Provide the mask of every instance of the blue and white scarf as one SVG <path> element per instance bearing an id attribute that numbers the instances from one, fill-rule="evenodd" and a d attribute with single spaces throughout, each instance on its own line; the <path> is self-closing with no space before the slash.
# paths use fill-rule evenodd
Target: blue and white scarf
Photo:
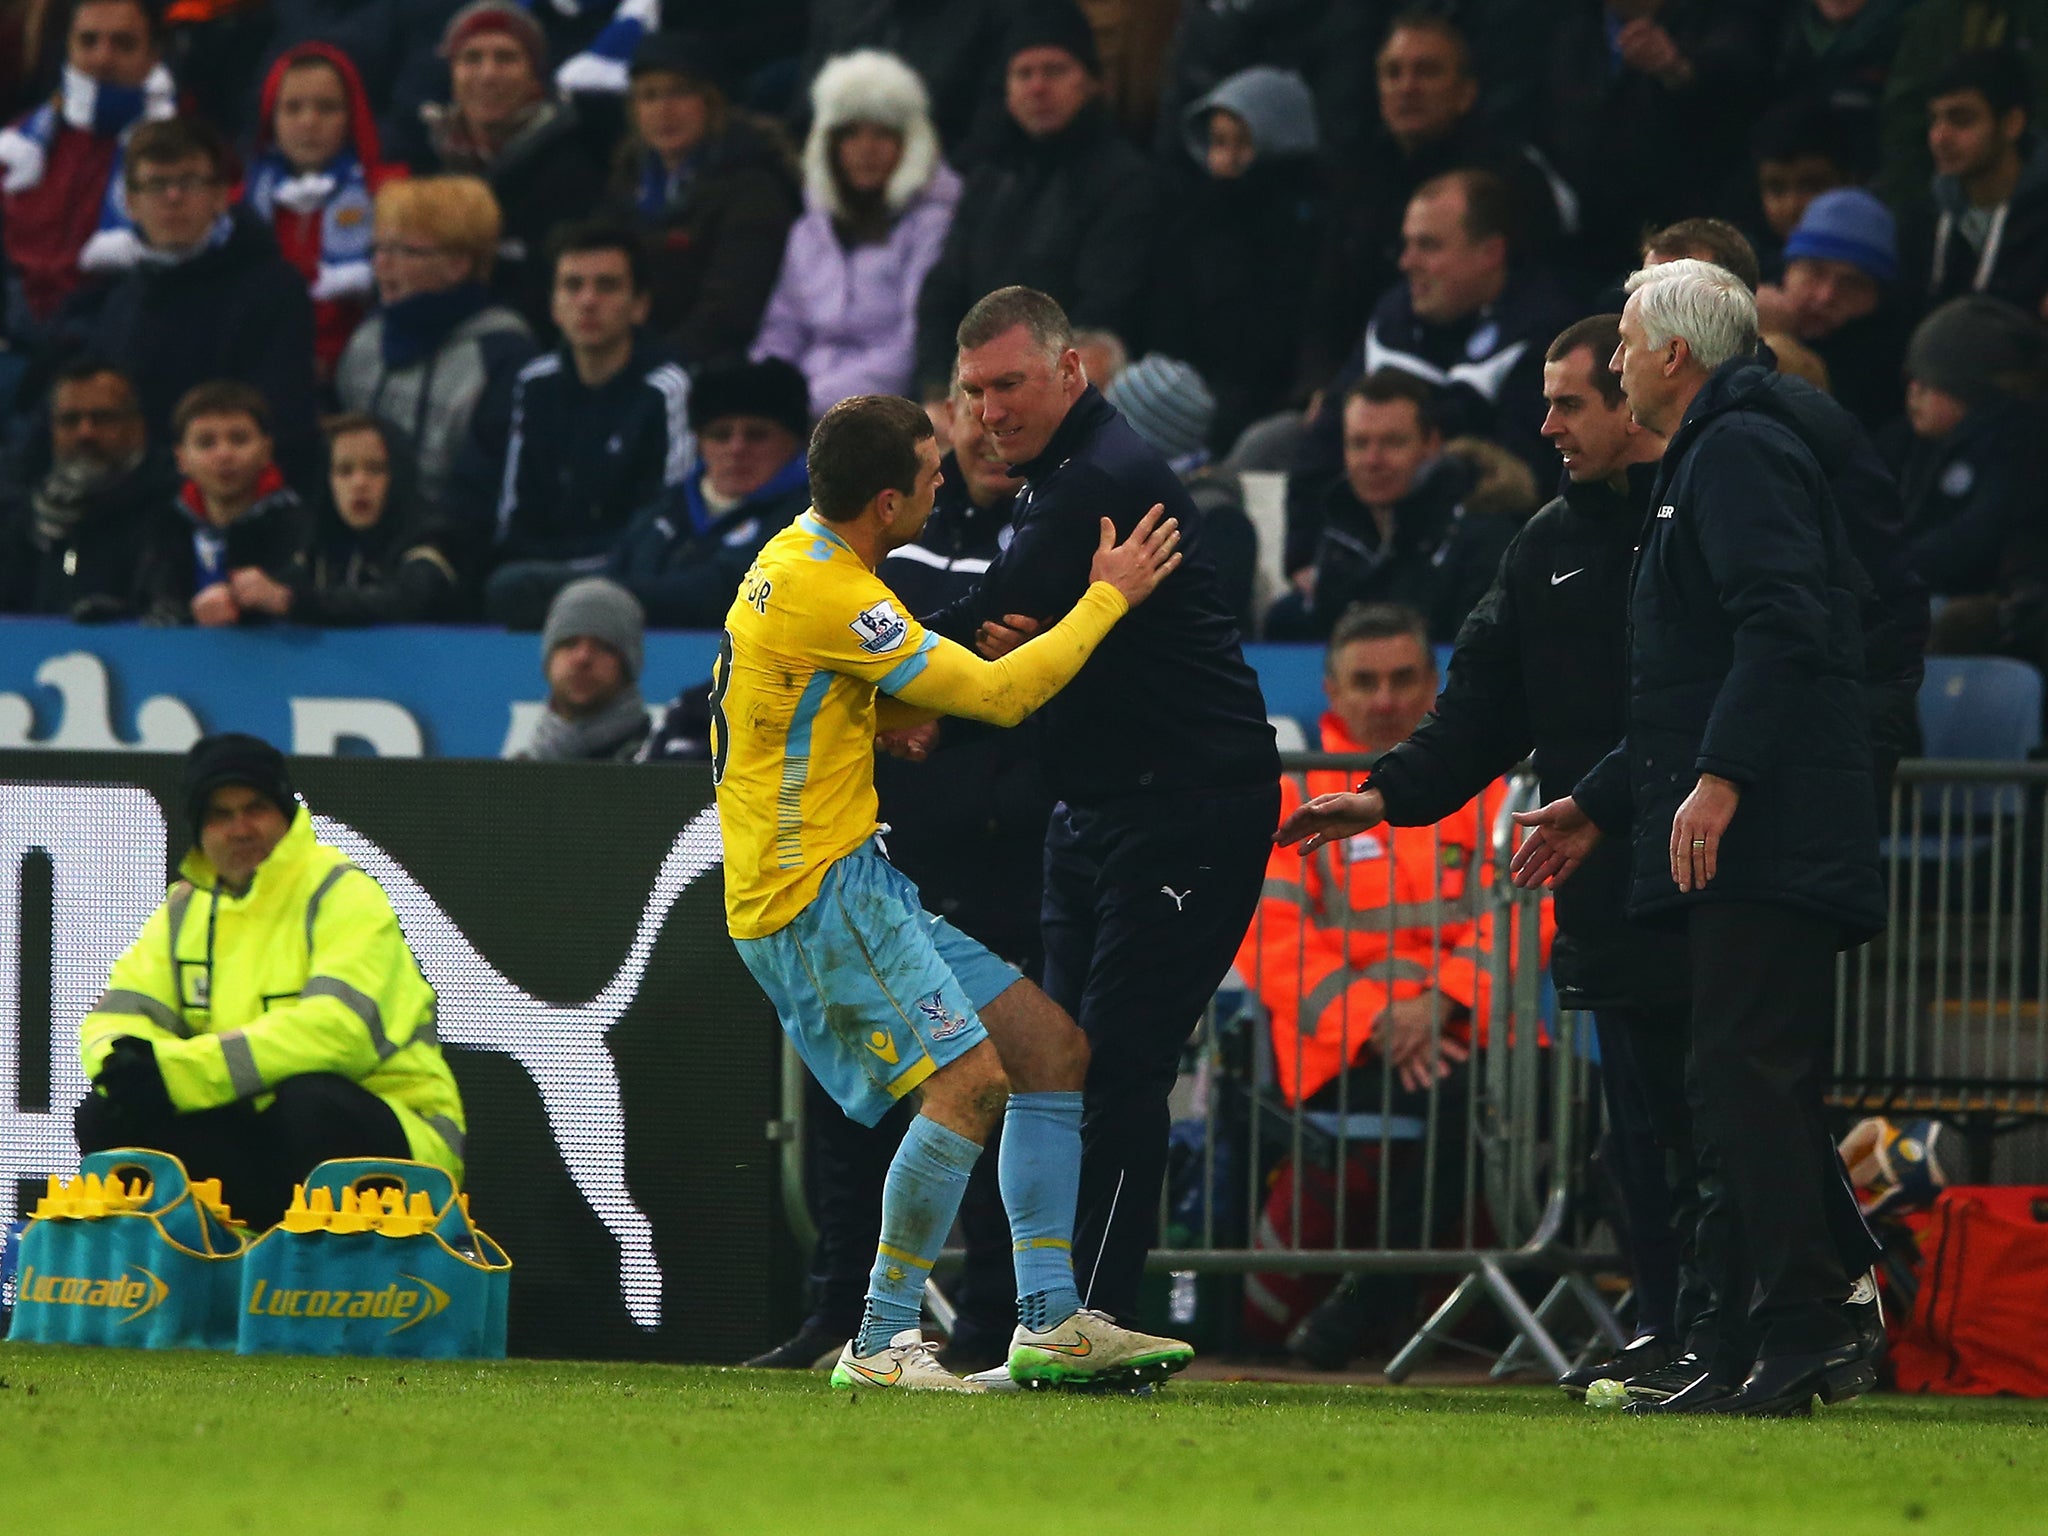
<path id="1" fill-rule="evenodd" d="M 556 84 L 563 93 L 622 94 L 627 90 L 631 58 L 644 36 L 661 29 L 661 0 L 620 0 L 611 18 L 585 51 L 570 58 L 556 71 Z M 547 0 L 555 11 L 572 18 L 597 9 L 607 0 Z M 536 0 L 527 0 L 530 9 Z"/>
<path id="2" fill-rule="evenodd" d="M 362 164 L 353 150 L 344 150 L 322 170 L 297 172 L 280 152 L 272 148 L 259 159 L 248 175 L 244 200 L 265 222 L 274 223 L 277 209 L 320 217 L 319 267 L 310 292 L 317 302 L 369 296 L 374 286 L 370 257 L 373 229 L 373 199 Z"/>
<path id="3" fill-rule="evenodd" d="M 127 208 L 124 169 L 126 136 L 139 122 L 164 120 L 176 115 L 176 87 L 168 70 L 159 63 L 140 88 L 106 85 L 66 65 L 58 95 L 0 133 L 0 190 L 12 195 L 38 186 L 46 172 L 49 151 L 63 128 L 120 138 L 103 197 L 98 228 L 79 253 L 79 268 L 91 272 L 119 272 L 134 266 L 144 248 Z"/>

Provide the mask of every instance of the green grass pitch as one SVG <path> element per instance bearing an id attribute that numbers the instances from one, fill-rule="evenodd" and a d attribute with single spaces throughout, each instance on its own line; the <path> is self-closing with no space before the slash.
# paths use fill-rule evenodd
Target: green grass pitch
<path id="1" fill-rule="evenodd" d="M 1798 1423 L 1638 1421 L 1585 1409 L 1543 1388 L 1444 1389 L 1178 1382 L 1145 1399 L 1033 1394 L 964 1400 L 829 1391 L 821 1377 L 587 1362 L 422 1363 L 129 1353 L 0 1345 L 0 1503 L 6 1530 L 31 1535 L 428 1532 L 440 1536 L 786 1533 L 796 1536 L 1078 1532 L 1268 1533 L 1596 1532 L 1654 1530 L 1662 1535 L 2048 1531 L 2048 1404 L 1873 1397 Z"/>

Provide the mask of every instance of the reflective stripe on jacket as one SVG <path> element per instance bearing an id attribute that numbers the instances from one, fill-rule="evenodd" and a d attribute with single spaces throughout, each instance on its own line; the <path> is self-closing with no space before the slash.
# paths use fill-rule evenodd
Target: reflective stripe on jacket
<path id="1" fill-rule="evenodd" d="M 310 814 L 301 805 L 282 841 L 257 871 L 248 893 L 239 898 L 221 889 L 211 864 L 196 850 L 185 858 L 178 881 L 112 970 L 106 991 L 81 1024 L 81 1058 L 88 1078 L 97 1073 L 118 1037 L 150 1039 L 172 1103 L 178 1110 L 197 1111 L 264 1096 L 285 1078 L 319 1071 L 345 1075 L 393 1105 L 415 1156 L 462 1177 L 466 1124 L 458 1089 L 437 1042 L 434 994 L 405 941 L 390 902 L 375 881 L 314 837 Z"/>
<path id="2" fill-rule="evenodd" d="M 1507 788 L 1497 781 L 1481 797 L 1432 826 L 1396 828 L 1383 825 L 1303 857 L 1295 847 L 1273 849 L 1257 916 L 1237 955 L 1236 968 L 1256 991 L 1267 1013 L 1280 1091 L 1290 1104 L 1310 1097 L 1363 1057 L 1375 1022 L 1388 1005 L 1437 991 L 1446 1001 L 1446 1029 L 1456 1008 L 1483 1022 L 1490 1012 L 1493 921 L 1481 908 L 1492 881 L 1489 837 Z M 1360 775 L 1336 770 L 1282 776 L 1282 818 L 1310 797 L 1349 790 Z M 1361 753 L 1333 714 L 1320 722 L 1323 751 Z M 1545 903 L 1541 938 L 1546 961 L 1554 929 Z"/>

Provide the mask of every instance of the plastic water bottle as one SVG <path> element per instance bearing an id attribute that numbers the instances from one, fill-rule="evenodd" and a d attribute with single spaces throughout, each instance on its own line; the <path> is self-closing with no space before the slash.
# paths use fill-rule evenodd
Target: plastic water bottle
<path id="1" fill-rule="evenodd" d="M 1197 1310 L 1196 1274 L 1190 1271 L 1180 1271 L 1172 1273 L 1169 1300 L 1169 1316 L 1174 1326 L 1187 1326 L 1195 1321 Z"/>
<path id="2" fill-rule="evenodd" d="M 0 1224 L 0 1324 L 5 1324 L 11 1314 L 15 1299 L 15 1284 L 19 1261 L 19 1239 L 28 1224 L 24 1218 Z"/>

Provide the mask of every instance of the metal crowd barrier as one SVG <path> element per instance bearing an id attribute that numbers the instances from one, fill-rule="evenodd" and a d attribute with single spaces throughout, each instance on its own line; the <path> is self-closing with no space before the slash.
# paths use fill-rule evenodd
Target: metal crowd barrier
<path id="1" fill-rule="evenodd" d="M 1334 978 L 1311 978 L 1299 945 L 1293 974 L 1238 973 L 1196 1033 L 1189 1098 L 1178 1125 L 1238 1126 L 1243 1165 L 1237 1188 L 1219 1188 L 1213 1173 L 1221 1134 L 1202 1136 L 1198 1209 L 1162 1212 L 1166 1243 L 1152 1253 L 1149 1266 L 1181 1274 L 1243 1273 L 1254 1290 L 1264 1274 L 1399 1274 L 1456 1277 L 1452 1292 L 1386 1367 L 1398 1382 L 1440 1346 L 1462 1347 L 1453 1332 L 1472 1304 L 1490 1299 L 1516 1329 L 1514 1344 L 1494 1364 L 1503 1375 L 1533 1352 L 1554 1375 L 1571 1363 L 1553 1334 L 1560 1306 L 1572 1300 L 1600 1335 L 1618 1345 L 1625 1337 L 1589 1276 L 1614 1260 L 1589 1253 L 1581 1186 L 1593 1133 L 1589 1019 L 1567 1014 L 1545 1020 L 1540 893 L 1517 891 L 1505 879 L 1515 811 L 1538 803 L 1533 775 L 1517 775 L 1492 821 L 1475 801 L 1469 837 L 1448 841 L 1440 828 L 1409 829 L 1400 856 L 1374 859 L 1389 883 L 1358 906 L 1337 897 L 1343 871 L 1330 853 L 1320 902 L 1301 884 L 1271 879 L 1252 937 L 1277 920 L 1341 938 L 1348 962 Z M 1279 1087 L 1268 1007 L 1283 998 L 1299 1007 L 1293 1080 L 1300 1084 L 1306 1036 L 1336 1034 L 1338 1062 L 1349 1062 L 1383 1000 L 1375 988 L 1355 1011 L 1348 991 L 1355 982 L 1423 985 L 1433 1047 L 1451 1024 L 1440 985 L 1445 957 L 1456 952 L 1486 969 L 1486 1013 L 1458 1031 L 1472 1051 L 1468 1063 L 1414 1102 L 1379 1052 L 1298 1103 Z M 1312 1165 L 1331 1172 L 1327 1242 L 1309 1241 L 1304 1174 Z M 1370 758 L 1303 753 L 1282 758 L 1289 775 L 1339 768 L 1354 782 Z M 1365 1213 L 1351 1209 L 1349 1166 L 1360 1153 L 1376 1168 L 1376 1197 Z M 1465 843 L 1477 850 L 1459 896 L 1429 874 L 1462 866 Z M 1293 1170 L 1291 1197 L 1275 1209 L 1268 1178 L 1279 1167 Z M 1532 1308 L 1516 1277 L 1548 1277 L 1547 1293 Z M 1428 898 L 1414 900 L 1418 848 L 1426 849 Z M 1420 930 L 1434 935 L 1424 959 L 1396 936 Z M 1376 851 L 1392 850 L 1391 829 L 1380 829 Z"/>
<path id="2" fill-rule="evenodd" d="M 1925 1116 L 1947 1121 L 1963 1132 L 1970 1182 L 1991 1182 L 1997 1136 L 2048 1115 L 2048 856 L 2044 856 L 2043 810 L 2048 801 L 2048 763 L 1915 760 L 1901 764 L 1891 795 L 1883 844 L 1888 876 L 1887 930 L 1879 939 L 1844 957 L 1838 969 L 1838 1007 L 1829 1095 L 1833 1106 L 1848 1113 Z"/>
<path id="3" fill-rule="evenodd" d="M 1592 1276 L 1626 1271 L 1586 1197 L 1598 1128 L 1590 1015 L 1546 1012 L 1538 896 L 1506 883 L 1513 811 L 1537 803 L 1533 776 L 1520 773 L 1490 826 L 1475 803 L 1471 837 L 1491 854 L 1470 871 L 1465 896 L 1404 902 L 1312 904 L 1276 876 L 1256 924 L 1267 925 L 1290 896 L 1300 928 L 1382 939 L 1382 954 L 1339 980 L 1426 980 L 1434 996 L 1441 964 L 1390 963 L 1396 930 L 1421 926 L 1439 938 L 1491 919 L 1495 941 L 1482 952 L 1491 984 L 1483 1030 L 1473 1020 L 1470 1063 L 1419 1105 L 1397 1104 L 1396 1075 L 1375 1051 L 1322 1097 L 1296 1104 L 1280 1088 L 1266 1003 L 1277 994 L 1325 1006 L 1302 963 L 1291 976 L 1233 973 L 1191 1037 L 1174 1103 L 1176 1150 L 1150 1267 L 1184 1282 L 1210 1275 L 1344 1274 L 1405 1274 L 1455 1279 L 1451 1293 L 1385 1368 L 1399 1382 L 1441 1346 L 1464 1348 L 1454 1330 L 1474 1303 L 1491 1300 L 1516 1331 L 1493 1375 L 1538 1362 L 1555 1375 L 1571 1363 L 1558 1338 L 1575 1310 L 1574 1348 L 1625 1339 Z M 1884 839 L 1889 908 L 1887 933 L 1841 959 L 1828 1099 L 1837 1114 L 1934 1115 L 1963 1130 L 1972 1179 L 1988 1179 L 1995 1136 L 2048 1113 L 2048 764 L 1909 761 L 1899 768 Z M 788 1055 L 782 1115 L 786 1205 L 806 1247 L 812 1238 L 802 1196 L 802 1066 Z M 1371 1021 L 1338 989 L 1330 1013 L 1343 1059 Z M 1327 1241 L 1313 1241 L 1303 1171 L 1328 1171 Z M 1314 753 L 1284 754 L 1288 774 L 1335 768 L 1355 778 L 1370 759 Z M 1377 1162 L 1377 1194 L 1366 1211 L 1354 1210 L 1346 1169 L 1359 1154 Z M 1292 1197 L 1273 1208 L 1269 1180 L 1284 1167 L 1295 1171 Z M 1443 833 L 1419 829 L 1432 866 L 1445 868 Z M 952 1311 L 934 1285 L 929 1296 L 939 1326 L 950 1329 Z M 1400 1164 L 1412 1201 L 1398 1205 L 1389 1171 Z M 1432 1013 L 1433 1037 L 1449 1023 L 1440 1004 Z"/>
<path id="4" fill-rule="evenodd" d="M 1531 1352 L 1554 1374 L 1570 1363 L 1553 1334 L 1560 1307 L 1573 1300 L 1602 1337 L 1618 1345 L 1625 1337 L 1588 1276 L 1616 1261 L 1585 1252 L 1582 1187 L 1592 1135 L 1591 1020 L 1570 1014 L 1545 1020 L 1539 894 L 1513 890 L 1504 874 L 1514 835 L 1510 812 L 1536 803 L 1534 779 L 1522 776 L 1490 825 L 1475 802 L 1465 893 L 1447 899 L 1440 880 L 1427 903 L 1389 901 L 1355 912 L 1347 900 L 1312 912 L 1299 902 L 1289 922 L 1340 930 L 1346 943 L 1379 930 L 1390 953 L 1396 928 L 1463 934 L 1489 921 L 1502 938 L 1477 958 L 1490 977 L 1487 1017 L 1470 1021 L 1470 1061 L 1416 1105 L 1396 1106 L 1396 1075 L 1375 1053 L 1314 1104 L 1291 1103 L 1279 1086 L 1263 995 L 1285 986 L 1298 1000 L 1317 989 L 1302 978 L 1232 974 L 1192 1035 L 1174 1101 L 1176 1155 L 1160 1213 L 1161 1240 L 1147 1266 L 1186 1282 L 1199 1275 L 1301 1273 L 1415 1274 L 1456 1278 L 1451 1294 L 1387 1368 L 1398 1381 L 1441 1344 L 1462 1348 L 1453 1331 L 1471 1304 L 1489 1298 L 1516 1329 L 1515 1343 L 1495 1367 L 1503 1375 Z M 1334 1244 L 1317 1245 L 1304 1230 L 1303 1177 L 1296 1177 L 1292 1210 L 1268 1213 L 1267 1179 L 1289 1163 L 1299 1175 L 1317 1165 L 1335 1174 Z M 784 1201 L 805 1247 L 814 1237 L 802 1197 L 802 1066 L 787 1055 L 782 1120 L 771 1130 L 784 1144 Z M 1429 985 L 1432 1042 L 1452 1024 L 1436 988 L 1439 964 L 1403 959 L 1347 969 L 1340 981 L 1406 980 Z M 1370 1212 L 1353 1210 L 1345 1173 L 1355 1154 L 1376 1157 L 1381 1176 Z M 1356 780 L 1370 758 L 1316 753 L 1283 754 L 1285 772 L 1340 769 Z M 1344 1061 L 1372 1021 L 1342 991 L 1332 1009 Z M 1421 829 L 1430 868 L 1443 871 L 1448 844 L 1437 829 Z M 951 1309 L 935 1284 L 927 1298 L 939 1327 L 951 1328 Z M 1548 1276 L 1547 1292 L 1533 1307 L 1516 1280 Z M 1423 1232 L 1418 1212 L 1434 1210 L 1440 1218 Z M 1397 1181 L 1413 1198 L 1396 1203 Z M 1268 906 L 1256 923 L 1276 920 Z"/>

